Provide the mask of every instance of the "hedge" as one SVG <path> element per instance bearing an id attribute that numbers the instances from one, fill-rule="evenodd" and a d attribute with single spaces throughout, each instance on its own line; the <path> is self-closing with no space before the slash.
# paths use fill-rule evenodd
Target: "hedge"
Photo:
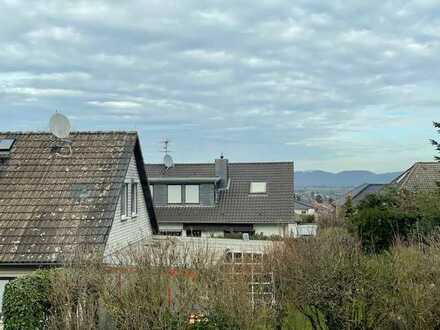
<path id="1" fill-rule="evenodd" d="M 40 270 L 26 276 L 15 279 L 6 285 L 4 294 L 3 305 L 3 314 L 4 330 L 29 329 L 45 329 L 47 326 L 47 317 L 49 309 L 49 303 L 48 294 L 50 285 L 49 272 Z"/>

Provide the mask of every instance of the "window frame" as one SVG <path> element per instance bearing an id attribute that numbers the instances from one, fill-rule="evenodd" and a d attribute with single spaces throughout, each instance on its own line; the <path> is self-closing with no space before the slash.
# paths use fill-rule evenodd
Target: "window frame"
<path id="1" fill-rule="evenodd" d="M 169 184 L 168 186 L 167 184 L 167 204 L 175 205 L 180 204 L 182 204 L 182 185 L 173 184 Z M 180 191 L 179 197 L 180 195 L 179 201 L 170 201 L 170 188 L 173 187 L 179 187 L 179 193 Z"/>
<path id="2" fill-rule="evenodd" d="M 267 182 L 263 181 L 252 181 L 254 182 L 250 182 L 250 194 L 266 194 L 267 192 Z M 262 189 L 255 189 L 260 185 L 264 185 L 264 190 Z"/>
<path id="3" fill-rule="evenodd" d="M 131 215 L 132 217 L 136 217 L 138 213 L 138 183 L 136 182 L 132 182 L 131 185 Z"/>
<path id="4" fill-rule="evenodd" d="M 129 195 L 129 190 L 128 192 L 129 187 L 129 183 L 124 183 L 122 188 L 121 197 L 121 219 L 124 220 L 129 217 L 129 201 L 128 203 Z"/>
<path id="5" fill-rule="evenodd" d="M 200 204 L 200 185 L 192 184 L 188 185 L 185 185 L 185 204 L 195 205 Z M 188 190 L 186 190 L 190 187 L 197 187 L 197 201 L 188 201 Z"/>

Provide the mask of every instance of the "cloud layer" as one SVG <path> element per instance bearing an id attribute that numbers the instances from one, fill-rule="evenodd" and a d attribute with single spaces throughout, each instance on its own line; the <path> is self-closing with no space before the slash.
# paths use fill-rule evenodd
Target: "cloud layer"
<path id="1" fill-rule="evenodd" d="M 77 129 L 86 130 L 130 129 L 140 131 L 146 161 L 160 161 L 160 139 L 171 138 L 176 161 L 210 161 L 222 152 L 235 161 L 294 160 L 298 168 L 335 170 L 365 168 L 379 171 L 403 169 L 418 160 L 430 160 L 433 153 L 427 140 L 435 134 L 430 122 L 440 119 L 440 8 L 435 1 L 290 1 L 157 1 L 33 1 L 6 0 L 0 4 L 0 116 L 0 130 L 45 130 L 51 113 L 58 109 L 68 115 Z"/>

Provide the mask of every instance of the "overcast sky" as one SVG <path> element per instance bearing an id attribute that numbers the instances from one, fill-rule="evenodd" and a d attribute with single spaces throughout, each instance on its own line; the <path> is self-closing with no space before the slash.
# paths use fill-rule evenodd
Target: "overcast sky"
<path id="1" fill-rule="evenodd" d="M 298 169 L 321 169 L 335 171 L 350 169 L 367 169 L 380 172 L 404 169 L 417 160 L 431 160 L 434 153 L 427 140 L 436 136 L 431 121 L 440 119 L 440 7 L 437 0 L 401 1 L 292 0 L 128 1 L 28 1 L 0 0 L 0 130 L 47 130 L 50 115 L 57 109 L 69 117 L 75 130 L 138 130 L 146 162 L 159 162 L 162 158 L 160 141 L 166 136 L 172 141 L 171 148 L 176 162 L 210 162 L 222 152 L 232 161 L 294 160 Z"/>

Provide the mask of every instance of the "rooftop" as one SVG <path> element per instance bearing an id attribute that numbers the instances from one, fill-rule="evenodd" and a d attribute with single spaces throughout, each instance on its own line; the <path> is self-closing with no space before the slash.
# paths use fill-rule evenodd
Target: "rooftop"
<path id="1" fill-rule="evenodd" d="M 69 143 L 61 142 L 48 133 L 26 133 L 9 132 L 0 134 L 0 139 L 15 139 L 9 158 L 0 160 L 0 263 L 20 263 L 29 264 L 60 263 L 80 245 L 102 249 L 104 247 L 111 227 L 121 186 L 126 174 L 131 156 L 137 147 L 140 151 L 137 134 L 129 132 L 78 132 L 70 134 Z"/>

